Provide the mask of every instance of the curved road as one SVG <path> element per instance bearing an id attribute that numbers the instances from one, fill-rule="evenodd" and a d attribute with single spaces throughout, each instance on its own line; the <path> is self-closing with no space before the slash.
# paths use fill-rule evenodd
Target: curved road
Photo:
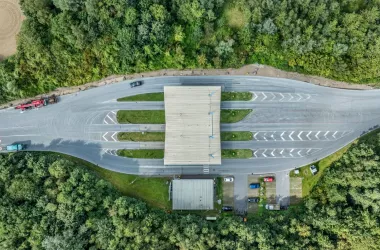
<path id="1" fill-rule="evenodd" d="M 301 166 L 329 155 L 361 135 L 380 124 L 380 90 L 361 91 L 333 89 L 297 81 L 282 79 L 260 77 L 212 76 L 196 76 L 192 77 L 163 77 L 143 79 L 145 85 L 131 89 L 128 81 L 97 88 L 62 97 L 59 103 L 39 109 L 22 112 L 14 109 L 0 110 L 0 147 L 17 142 L 29 143 L 29 150 L 54 151 L 72 155 L 114 171 L 132 174 L 149 175 L 199 174 L 208 173 L 217 175 L 279 172 Z M 163 92 L 163 85 L 221 85 L 224 91 L 252 91 L 254 98 L 246 102 L 222 102 L 222 108 L 250 108 L 255 111 L 238 124 L 221 124 L 221 131 L 253 131 L 255 139 L 247 142 L 222 142 L 222 148 L 251 148 L 254 152 L 253 159 L 231 160 L 222 160 L 222 166 L 163 166 L 163 160 L 131 159 L 115 156 L 116 149 L 129 148 L 164 148 L 164 143 L 150 143 L 120 142 L 116 141 L 116 133 L 122 131 L 164 131 L 164 125 L 147 125 L 117 124 L 115 114 L 119 109 L 164 109 L 164 102 L 116 102 L 116 98 L 150 92 Z"/>

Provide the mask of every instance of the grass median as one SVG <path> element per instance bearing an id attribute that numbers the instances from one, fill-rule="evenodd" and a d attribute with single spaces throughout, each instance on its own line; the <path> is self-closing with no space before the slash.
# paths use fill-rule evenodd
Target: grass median
<path id="1" fill-rule="evenodd" d="M 222 158 L 225 159 L 244 159 L 251 158 L 253 154 L 251 149 L 222 149 Z"/>
<path id="2" fill-rule="evenodd" d="M 253 135 L 252 132 L 246 131 L 228 131 L 224 132 L 221 132 L 220 137 L 221 135 L 221 141 L 247 141 L 252 140 Z"/>
<path id="3" fill-rule="evenodd" d="M 220 117 L 221 115 L 220 122 L 223 123 L 234 123 L 238 122 L 242 120 L 249 114 L 252 112 L 252 109 L 222 109 L 221 112 Z"/>
<path id="4" fill-rule="evenodd" d="M 118 140 L 121 141 L 129 141 L 146 142 L 150 142 L 165 141 L 165 132 L 121 132 L 119 133 L 118 134 Z"/>
<path id="5" fill-rule="evenodd" d="M 117 153 L 120 157 L 121 156 L 129 158 L 136 158 L 155 159 L 163 159 L 164 157 L 164 150 L 162 149 L 135 149 L 131 150 L 125 149 L 121 149 L 123 150 L 118 150 Z"/>
<path id="6" fill-rule="evenodd" d="M 159 92 L 155 93 L 148 93 L 129 96 L 117 99 L 117 101 L 121 102 L 142 101 L 164 101 L 164 93 L 162 92 Z M 250 92 L 222 92 L 221 95 L 221 101 L 250 101 L 252 98 L 252 93 Z"/>
<path id="7" fill-rule="evenodd" d="M 123 124 L 129 124 L 127 123 L 134 124 L 164 124 L 165 122 L 165 111 L 163 110 L 119 110 L 117 113 L 117 119 L 118 123 Z"/>

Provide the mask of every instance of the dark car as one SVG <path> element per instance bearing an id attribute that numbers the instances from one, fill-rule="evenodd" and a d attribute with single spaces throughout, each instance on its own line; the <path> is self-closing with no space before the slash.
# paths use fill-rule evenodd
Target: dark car
<path id="1" fill-rule="evenodd" d="M 131 82 L 130 84 L 131 88 L 139 86 L 140 86 L 144 83 L 141 81 L 134 81 L 136 82 Z"/>
<path id="2" fill-rule="evenodd" d="M 249 197 L 248 200 L 248 202 L 257 203 L 260 201 L 259 197 Z"/>
<path id="3" fill-rule="evenodd" d="M 280 206 L 280 210 L 287 210 L 288 208 L 288 206 Z"/>
<path id="4" fill-rule="evenodd" d="M 230 206 L 223 206 L 222 209 L 224 211 L 233 211 L 233 208 Z"/>
<path id="5" fill-rule="evenodd" d="M 260 188 L 260 184 L 258 183 L 252 183 L 249 185 L 250 189 L 255 189 Z"/>

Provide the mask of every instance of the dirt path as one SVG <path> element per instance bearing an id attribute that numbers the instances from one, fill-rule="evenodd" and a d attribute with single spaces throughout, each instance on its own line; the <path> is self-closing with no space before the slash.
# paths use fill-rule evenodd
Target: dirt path
<path id="1" fill-rule="evenodd" d="M 20 30 L 21 24 L 24 19 L 22 12 L 19 5 L 18 0 L 0 0 L 0 61 L 7 57 L 16 53 L 16 36 Z"/>
<path id="2" fill-rule="evenodd" d="M 352 84 L 336 81 L 321 77 L 305 75 L 293 72 L 286 72 L 269 66 L 254 64 L 250 64 L 237 69 L 222 69 L 200 70 L 202 69 L 194 70 L 175 70 L 171 69 L 125 75 L 113 75 L 95 82 L 88 83 L 80 86 L 58 88 L 55 91 L 45 94 L 48 95 L 54 94 L 59 95 L 65 95 L 85 90 L 90 88 L 102 86 L 126 80 L 144 77 L 169 76 L 180 76 L 225 75 L 243 75 L 260 76 L 284 78 L 308 82 L 322 86 L 349 89 L 373 89 L 371 86 L 362 84 Z M 31 99 L 38 98 L 40 95 L 33 98 L 23 99 L 0 105 L 0 109 L 17 105 Z"/>

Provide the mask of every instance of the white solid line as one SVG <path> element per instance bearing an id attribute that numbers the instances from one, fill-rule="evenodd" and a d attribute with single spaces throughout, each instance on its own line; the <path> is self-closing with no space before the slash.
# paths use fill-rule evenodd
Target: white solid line
<path id="1" fill-rule="evenodd" d="M 289 136 L 290 137 L 293 142 L 294 140 L 291 136 L 294 132 L 293 130 Z"/>
<path id="2" fill-rule="evenodd" d="M 338 131 L 335 131 L 335 134 L 334 132 L 333 136 L 336 140 L 336 137 L 335 136 Z"/>
<path id="3" fill-rule="evenodd" d="M 278 93 L 283 97 L 279 100 L 281 102 L 285 97 L 282 93 Z"/>
<path id="4" fill-rule="evenodd" d="M 21 135 L 13 135 L 1 136 L 2 138 L 7 137 L 14 137 L 29 136 L 40 136 L 40 134 L 23 134 Z"/>
<path id="5" fill-rule="evenodd" d="M 321 131 L 317 131 L 319 132 L 315 135 L 318 140 L 319 140 L 319 137 L 318 136 Z"/>
<path id="6" fill-rule="evenodd" d="M 311 130 L 307 135 L 307 137 L 310 141 L 311 140 L 309 136 L 312 132 Z"/>
<path id="7" fill-rule="evenodd" d="M 107 117 L 115 124 L 117 123 L 107 114 Z"/>
<path id="8" fill-rule="evenodd" d="M 299 136 L 304 132 L 302 131 L 298 134 L 298 138 L 302 141 L 304 140 Z"/>
<path id="9" fill-rule="evenodd" d="M 119 133 L 118 132 L 114 132 L 112 136 L 111 137 L 114 141 L 118 141 L 114 138 L 115 134 Z"/>
<path id="10" fill-rule="evenodd" d="M 105 120 L 107 119 L 102 120 L 105 122 L 103 123 L 110 124 Z"/>
<path id="11" fill-rule="evenodd" d="M 104 140 L 108 141 L 105 136 L 106 135 L 109 133 L 107 131 L 105 134 L 103 134 L 102 138 L 103 136 Z"/>
<path id="12" fill-rule="evenodd" d="M 260 92 L 264 95 L 264 99 L 260 100 L 263 101 L 268 97 L 263 93 L 265 92 Z"/>
<path id="13" fill-rule="evenodd" d="M 116 115 L 116 112 L 112 111 L 111 112 Z"/>

